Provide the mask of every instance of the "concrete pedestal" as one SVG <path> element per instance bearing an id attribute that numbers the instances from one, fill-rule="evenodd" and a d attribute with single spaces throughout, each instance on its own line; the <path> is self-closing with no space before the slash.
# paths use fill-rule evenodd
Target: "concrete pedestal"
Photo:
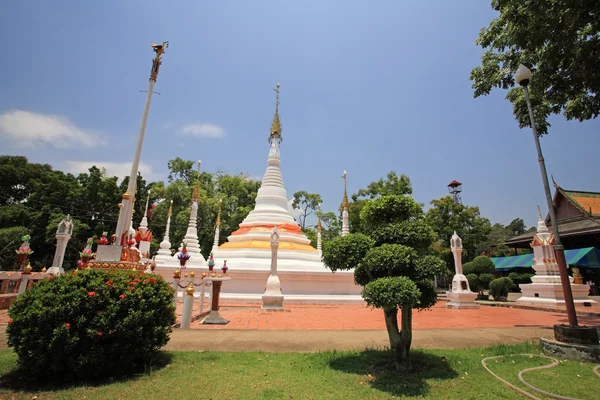
<path id="1" fill-rule="evenodd" d="M 448 304 L 446 306 L 447 308 L 460 309 L 477 309 L 481 307 L 474 302 L 476 294 L 472 292 L 459 292 L 447 291 L 446 295 L 449 300 Z"/>
<path id="2" fill-rule="evenodd" d="M 262 309 L 271 310 L 284 310 L 283 304 L 284 298 L 281 292 L 281 286 L 280 281 L 277 275 L 270 274 L 267 281 L 266 290 L 262 297 Z"/>
<path id="3" fill-rule="evenodd" d="M 450 300 L 446 307 L 448 308 L 461 309 L 474 309 L 480 307 L 474 301 L 477 295 L 471 291 L 466 276 L 461 273 L 456 273 L 453 278 L 451 291 L 446 292 L 447 298 Z"/>

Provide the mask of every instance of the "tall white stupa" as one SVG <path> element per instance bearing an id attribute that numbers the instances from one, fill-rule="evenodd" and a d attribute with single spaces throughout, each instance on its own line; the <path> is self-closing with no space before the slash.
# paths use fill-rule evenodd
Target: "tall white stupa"
<path id="1" fill-rule="evenodd" d="M 264 283 L 270 270 L 271 260 L 270 238 L 272 230 L 276 227 L 279 233 L 278 268 L 282 289 L 286 294 L 286 301 L 294 301 L 311 303 L 332 302 L 362 302 L 360 295 L 360 287 L 354 284 L 352 272 L 338 272 L 334 274 L 322 264 L 320 252 L 310 244 L 310 240 L 305 236 L 287 208 L 288 200 L 280 168 L 280 146 L 282 139 L 279 112 L 279 84 L 277 84 L 275 114 L 272 121 L 269 140 L 270 146 L 266 171 L 257 195 L 255 207 L 233 233 L 228 237 L 228 241 L 213 250 L 214 256 L 218 267 L 226 260 L 232 280 L 222 287 L 222 296 L 226 299 L 260 300 L 264 290 Z"/>

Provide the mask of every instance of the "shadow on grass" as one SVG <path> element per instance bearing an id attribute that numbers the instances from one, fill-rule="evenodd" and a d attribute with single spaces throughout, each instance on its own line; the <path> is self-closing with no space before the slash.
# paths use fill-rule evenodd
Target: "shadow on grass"
<path id="1" fill-rule="evenodd" d="M 80 379 L 67 382 L 59 382 L 46 378 L 36 378 L 30 375 L 27 371 L 16 368 L 0 377 L 0 390 L 4 390 L 17 391 L 29 393 L 34 393 L 46 391 L 66 390 L 78 387 L 95 387 L 120 382 L 124 382 L 138 379 L 142 376 L 151 374 L 168 366 L 172 361 L 173 356 L 165 351 L 160 351 L 156 355 L 151 363 L 137 367 L 132 373 L 120 376 L 109 376 L 101 378 L 91 379 Z"/>
<path id="2" fill-rule="evenodd" d="M 459 374 L 451 368 L 443 358 L 418 350 L 411 350 L 410 356 L 412 367 L 410 372 L 404 373 L 397 372 L 393 363 L 391 351 L 387 350 L 367 350 L 356 353 L 340 355 L 333 354 L 328 365 L 333 369 L 365 377 L 364 382 L 373 388 L 397 396 L 422 396 L 428 393 L 429 389 L 428 380 L 441 380 L 458 378 Z"/>

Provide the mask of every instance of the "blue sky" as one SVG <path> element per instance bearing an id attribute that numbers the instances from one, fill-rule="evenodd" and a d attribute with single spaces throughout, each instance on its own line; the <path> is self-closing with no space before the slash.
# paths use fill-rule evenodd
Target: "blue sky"
<path id="1" fill-rule="evenodd" d="M 504 224 L 520 216 L 531 226 L 536 220 L 536 204 L 546 204 L 531 131 L 518 128 L 503 91 L 474 100 L 468 74 L 479 62 L 482 51 L 474 43 L 479 31 L 496 16 L 487 1 L 430 2 L 386 1 L 176 1 L 21 1 L 4 2 L 0 14 L 0 32 L 3 40 L 0 97 L 0 154 L 24 154 L 34 162 L 47 162 L 62 170 L 84 170 L 89 162 L 106 165 L 109 171 L 128 171 L 126 164 L 131 162 L 145 98 L 152 56 L 151 42 L 170 41 L 158 79 L 150 113 L 142 157 L 143 172 L 152 179 L 165 179 L 169 158 L 202 159 L 204 171 L 246 172 L 260 178 L 266 167 L 269 128 L 274 109 L 274 85 L 281 82 L 282 168 L 288 196 L 301 189 L 322 194 L 325 210 L 334 210 L 342 199 L 342 172 L 347 169 L 350 194 L 394 169 L 411 177 L 415 199 L 424 203 L 447 194 L 447 184 L 454 179 L 464 182 L 463 202 L 480 207 L 482 215 Z M 554 116 L 550 135 L 541 140 L 549 171 L 563 188 L 600 192 L 597 162 L 600 121 L 570 122 Z"/>

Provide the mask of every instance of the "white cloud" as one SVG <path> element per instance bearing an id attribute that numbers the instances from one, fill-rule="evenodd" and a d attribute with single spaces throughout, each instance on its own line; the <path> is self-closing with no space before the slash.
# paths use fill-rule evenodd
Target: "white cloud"
<path id="1" fill-rule="evenodd" d="M 72 122 L 68 118 L 56 115 L 42 114 L 19 110 L 11 110 L 0 115 L 0 135 L 12 140 L 19 147 L 31 147 L 51 145 L 57 148 L 70 148 L 80 146 L 87 148 L 100 145 L 105 145 L 105 142 L 100 139 L 91 132 L 82 129 L 78 127 Z"/>
<path id="2" fill-rule="evenodd" d="M 222 128 L 214 124 L 206 123 L 198 123 L 196 124 L 191 124 L 185 125 L 180 128 L 180 133 L 185 135 L 208 138 L 220 138 L 226 136 L 226 131 Z"/>
<path id="3" fill-rule="evenodd" d="M 94 165 L 100 169 L 105 168 L 107 176 L 117 176 L 120 182 L 125 176 L 129 176 L 131 169 L 131 162 L 125 162 L 121 163 L 117 162 L 91 161 L 67 161 L 65 169 L 66 171 L 74 174 L 87 173 L 89 168 Z M 148 182 L 158 179 L 157 174 L 154 174 L 151 166 L 147 164 L 140 162 L 138 169 L 144 179 Z"/>

